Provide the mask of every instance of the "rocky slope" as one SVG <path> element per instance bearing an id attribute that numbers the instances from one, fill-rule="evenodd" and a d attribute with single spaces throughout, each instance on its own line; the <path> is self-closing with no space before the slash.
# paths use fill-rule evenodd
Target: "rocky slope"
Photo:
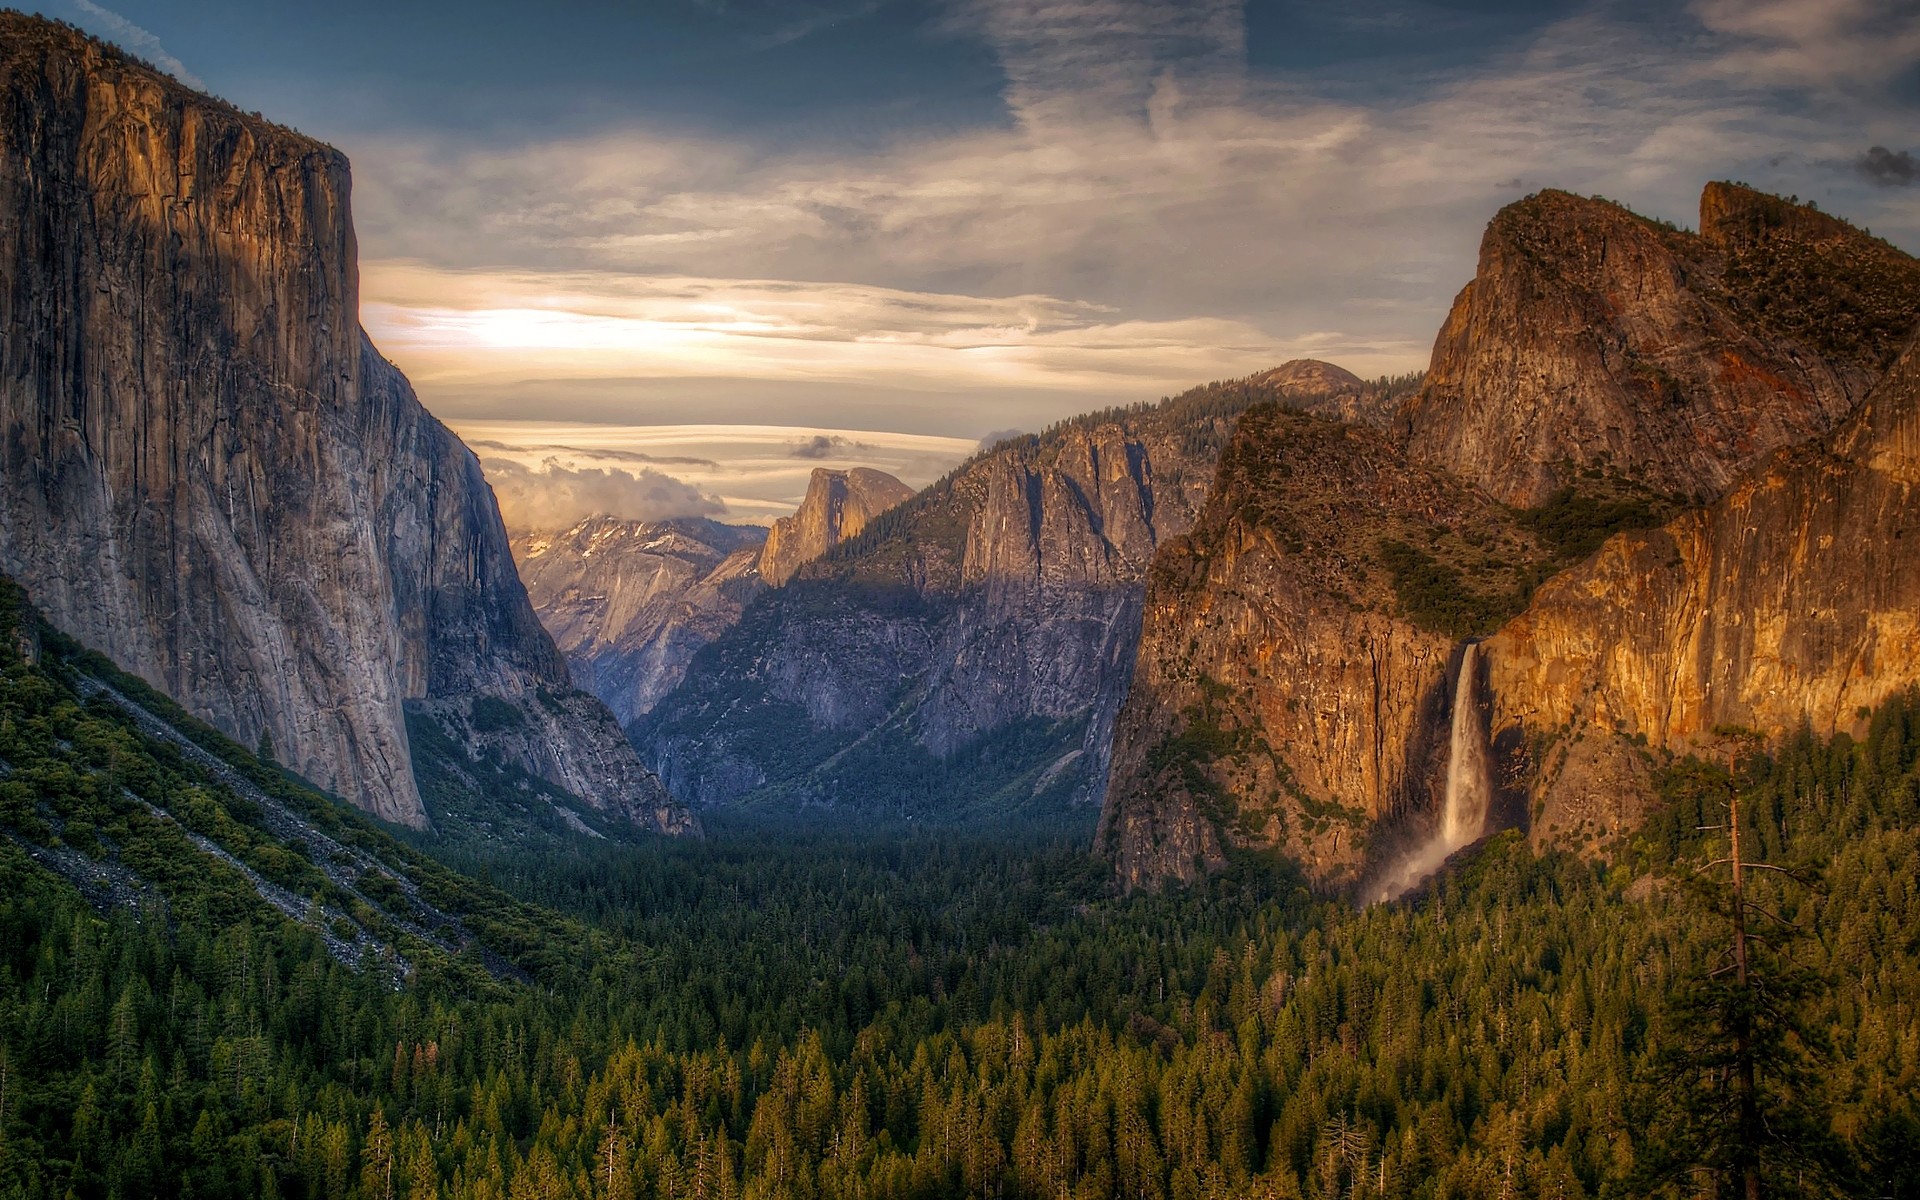
<path id="1" fill-rule="evenodd" d="M 808 490 L 795 515 L 777 520 L 767 534 L 758 565 L 759 575 L 770 586 L 779 587 L 791 579 L 802 565 L 820 557 L 839 544 L 858 535 L 875 517 L 912 497 L 913 490 L 892 475 L 866 467 L 841 470 L 816 468 L 811 475 Z"/>
<path id="2" fill-rule="evenodd" d="M 1738 185 L 1715 183 L 1702 193 L 1699 234 L 1672 229 L 1604 201 L 1547 190 L 1501 210 L 1485 232 L 1477 275 L 1459 295 L 1437 339 L 1424 391 L 1402 416 L 1411 451 L 1480 484 L 1500 500 L 1534 506 L 1588 473 L 1618 474 L 1660 493 L 1691 501 L 1711 500 L 1742 470 L 1780 448 L 1823 435 L 1856 406 L 1891 360 L 1920 307 L 1920 262 L 1830 216 Z"/>
<path id="3" fill-rule="evenodd" d="M 1859 410 L 1825 442 L 1784 451 L 1736 483 L 1720 501 L 1655 530 L 1616 536 L 1594 558 L 1542 587 L 1530 608 L 1486 644 L 1496 736 L 1531 768 L 1535 836 L 1580 838 L 1616 834 L 1634 822 L 1649 794 L 1642 744 L 1673 751 L 1710 749 L 1728 725 L 1776 738 L 1805 726 L 1817 735 L 1864 734 L 1865 713 L 1890 695 L 1920 682 L 1920 424 L 1920 347 L 1911 345 Z"/>
<path id="4" fill-rule="evenodd" d="M 1904 554 L 1907 469 L 1900 455 L 1913 367 L 1883 374 L 1920 316 L 1920 263 L 1814 210 L 1727 184 L 1705 190 L 1700 235 L 1665 228 L 1606 203 L 1546 192 L 1501 211 L 1486 234 L 1480 273 L 1454 306 L 1423 387 L 1391 421 L 1325 403 L 1315 412 L 1384 426 L 1384 434 L 1256 409 L 1244 416 L 1200 522 L 1156 559 L 1134 687 L 1120 719 L 1099 844 L 1131 886 L 1194 878 L 1236 848 L 1282 852 L 1322 885 L 1353 883 L 1432 826 L 1440 805 L 1461 643 L 1505 627 L 1484 646 L 1480 700 L 1490 708 L 1496 807 L 1543 838 L 1585 838 L 1630 826 L 1649 792 L 1651 752 L 1697 748 L 1717 725 L 1832 731 L 1920 675 L 1912 650 L 1914 561 Z M 1667 521 L 1686 501 L 1722 496 L 1715 506 Z"/>
<path id="5" fill-rule="evenodd" d="M 767 530 L 697 519 L 646 522 L 594 516 L 562 532 L 516 533 L 511 547 L 535 610 L 569 662 L 576 685 L 603 699 L 624 728 L 646 712 L 678 684 L 695 652 L 737 621 L 743 607 L 763 587 L 757 565 Z"/>
<path id="6" fill-rule="evenodd" d="M 1442 780 L 1458 638 L 1492 623 L 1521 596 L 1550 552 L 1502 506 L 1444 471 L 1410 462 L 1384 432 L 1263 405 L 1241 417 L 1202 515 L 1190 533 L 1165 545 L 1154 562 L 1135 677 L 1114 737 L 1111 781 L 1096 843 L 1129 886 L 1188 879 L 1223 863 L 1226 848 L 1282 850 L 1322 885 L 1351 882 L 1367 857 L 1370 833 L 1382 819 L 1434 810 Z"/>
<path id="7" fill-rule="evenodd" d="M 1189 528 L 1235 416 L 1250 402 L 1297 398 L 1285 385 L 1242 381 L 1203 388 L 1157 406 L 1089 415 L 1038 435 L 1003 441 L 750 604 L 737 627 L 697 655 L 682 685 L 633 729 L 643 751 L 675 792 L 698 804 L 756 800 L 948 812 L 984 806 L 1000 810 L 1098 798 L 1104 787 L 1112 724 L 1131 674 L 1148 565 L 1158 546 Z"/>
<path id="8" fill-rule="evenodd" d="M 269 741 L 280 760 L 370 812 L 412 826 L 429 822 L 413 769 L 407 710 L 448 732 L 452 746 L 504 760 L 645 827 L 686 829 L 689 821 L 632 754 L 604 706 L 571 688 L 564 662 L 525 600 L 491 494 L 473 455 L 419 405 L 405 379 L 373 349 L 360 328 L 347 162 L 337 151 L 206 98 L 63 26 L 0 14 L 0 567 L 27 585 L 55 625 L 104 651 L 246 745 Z"/>

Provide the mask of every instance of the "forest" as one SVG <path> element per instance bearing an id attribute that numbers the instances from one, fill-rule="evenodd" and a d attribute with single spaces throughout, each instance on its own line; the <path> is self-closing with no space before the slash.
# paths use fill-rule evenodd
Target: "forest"
<path id="1" fill-rule="evenodd" d="M 1283 862 L 1248 856 L 1203 886 L 1121 896 L 1076 819 L 975 829 L 714 819 L 705 841 L 540 842 L 523 851 L 462 841 L 435 860 L 203 728 L 194 732 L 238 773 L 223 773 L 145 730 L 85 680 L 126 680 L 41 626 L 11 588 L 0 607 L 0 1188 L 5 1197 L 302 1197 L 311 1200 L 610 1197 L 1564 1197 L 1732 1195 L 1742 1153 L 1766 1168 L 1767 1195 L 1920 1196 L 1920 695 L 1906 694 L 1874 713 L 1865 740 L 1800 738 L 1727 767 L 1686 759 L 1663 767 L 1661 808 L 1632 838 L 1587 857 L 1534 851 L 1518 832 L 1491 838 L 1415 897 L 1369 908 L 1310 892 Z M 1737 795 L 1748 856 L 1781 869 L 1749 872 L 1754 988 L 1729 987 L 1725 815 Z M 276 840 L 264 800 L 298 811 L 375 864 L 342 883 L 305 844 Z M 263 901 L 265 877 L 309 901 L 295 914 Z M 1737 1077 L 1751 1065 L 1758 1126 L 1742 1125 Z M 85 891 L 87 864 L 133 885 Z"/>

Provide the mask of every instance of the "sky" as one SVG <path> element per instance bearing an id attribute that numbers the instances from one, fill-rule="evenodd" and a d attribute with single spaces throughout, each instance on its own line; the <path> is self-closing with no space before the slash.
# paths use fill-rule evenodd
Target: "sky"
<path id="1" fill-rule="evenodd" d="M 342 148 L 353 162 L 364 325 L 429 406 L 481 452 L 510 519 L 550 521 L 599 504 L 626 516 L 765 520 L 798 502 L 812 468 L 871 464 L 923 485 L 987 436 L 1315 356 L 1368 376 L 1423 368 L 1450 299 L 1472 275 L 1480 231 L 1499 206 L 1546 186 L 1606 196 L 1691 227 L 1703 182 L 1727 177 L 1817 202 L 1911 251 L 1920 250 L 1920 8 L 1909 0 L 1698 0 L 1664 3 L 1478 0 L 668 0 L 261 3 L 221 0 L 41 0 L 45 11 L 115 41 L 191 83 Z"/>

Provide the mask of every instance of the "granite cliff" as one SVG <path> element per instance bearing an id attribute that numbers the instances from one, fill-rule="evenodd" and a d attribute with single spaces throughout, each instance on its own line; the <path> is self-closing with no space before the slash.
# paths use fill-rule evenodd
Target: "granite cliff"
<path id="1" fill-rule="evenodd" d="M 1111 780 L 1096 842 L 1128 887 L 1190 878 L 1223 864 L 1226 849 L 1281 850 L 1324 886 L 1352 882 L 1369 854 L 1369 834 L 1380 821 L 1433 810 L 1441 786 L 1458 638 L 1488 625 L 1516 603 L 1551 552 L 1505 508 L 1445 471 L 1409 461 L 1386 433 L 1263 405 L 1243 414 L 1192 532 L 1167 544 L 1154 560 L 1135 675 L 1114 738 Z"/>
<path id="2" fill-rule="evenodd" d="M 1832 217 L 1731 184 L 1706 188 L 1699 235 L 1664 227 L 1610 204 L 1549 192 L 1507 207 L 1488 228 L 1478 274 L 1449 314 L 1423 387 L 1396 412 L 1345 404 L 1296 405 L 1349 425 L 1255 408 L 1242 418 L 1201 519 L 1155 558 L 1133 688 L 1120 718 L 1098 844 L 1130 887 L 1195 878 L 1236 849 L 1280 852 L 1325 887 L 1354 884 L 1436 821 L 1456 697 L 1487 710 L 1497 817 L 1572 842 L 1629 828 L 1647 799 L 1655 756 L 1707 746 L 1715 727 L 1844 729 L 1891 692 L 1920 681 L 1910 531 L 1915 352 L 1887 372 L 1920 317 L 1920 262 Z M 1464 642 L 1487 636 L 1475 678 L 1456 689 Z"/>
<path id="3" fill-rule="evenodd" d="M 432 722 L 462 754 L 485 756 L 560 786 L 586 805 L 652 829 L 691 829 L 689 818 L 639 763 L 604 706 L 571 687 L 564 661 L 527 603 L 491 493 L 472 454 L 430 415 L 361 331 L 347 161 L 335 150 L 196 93 L 114 50 L 52 22 L 0 13 L 0 568 L 27 585 L 53 624 L 113 657 L 243 744 L 269 744 L 280 761 L 385 820 L 427 825 L 407 720 Z"/>
<path id="4" fill-rule="evenodd" d="M 804 563 L 817 559 L 837 545 L 858 535 L 875 517 L 912 497 L 913 490 L 892 475 L 866 467 L 841 470 L 818 468 L 813 471 L 805 498 L 794 515 L 777 520 L 767 533 L 758 568 L 760 576 L 769 586 L 779 587 L 791 579 Z"/>
<path id="5" fill-rule="evenodd" d="M 1529 608 L 1485 644 L 1495 737 L 1526 770 L 1536 838 L 1605 838 L 1630 828 L 1650 796 L 1645 751 L 1713 751 L 1729 726 L 1776 739 L 1804 727 L 1821 737 L 1843 732 L 1864 736 L 1867 711 L 1920 678 L 1920 348 L 1911 345 L 1858 411 L 1822 442 L 1782 451 L 1738 481 L 1715 505 L 1683 515 L 1661 528 L 1617 536 L 1591 559 L 1542 587 Z"/>
<path id="6" fill-rule="evenodd" d="M 1458 296 L 1436 341 L 1424 389 L 1401 415 L 1410 453 L 1450 469 L 1512 505 L 1533 506 L 1595 474 L 1617 475 L 1663 495 L 1694 503 L 1713 499 L 1742 470 L 1780 448 L 1823 435 L 1857 405 L 1894 356 L 1920 305 L 1920 262 L 1831 216 L 1739 185 L 1716 183 L 1704 189 L 1697 235 L 1648 220 L 1608 202 L 1548 190 L 1502 209 L 1485 232 L 1476 276 Z"/>
<path id="7" fill-rule="evenodd" d="M 649 522 L 598 516 L 559 532 L 519 532 L 512 538 L 513 553 L 535 609 L 568 661 L 577 685 L 602 699 L 624 727 L 643 715 L 678 684 L 695 652 L 737 621 L 746 603 L 763 588 L 757 565 L 767 533 L 761 527 L 729 525 L 699 518 Z"/>

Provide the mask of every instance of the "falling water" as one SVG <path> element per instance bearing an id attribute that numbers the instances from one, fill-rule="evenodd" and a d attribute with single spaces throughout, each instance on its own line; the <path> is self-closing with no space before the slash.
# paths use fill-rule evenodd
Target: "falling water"
<path id="1" fill-rule="evenodd" d="M 1486 739 L 1481 729 L 1475 695 L 1477 646 L 1469 642 L 1464 651 L 1456 686 L 1441 838 L 1450 853 L 1480 838 L 1487 818 L 1491 788 Z"/>
<path id="2" fill-rule="evenodd" d="M 1432 836 L 1383 871 L 1368 890 L 1374 902 L 1394 899 L 1433 874 L 1451 854 L 1481 838 L 1489 813 L 1492 788 L 1488 746 L 1476 701 L 1477 675 L 1477 647 L 1469 643 L 1464 650 L 1456 683 L 1444 801 L 1440 826 Z"/>

